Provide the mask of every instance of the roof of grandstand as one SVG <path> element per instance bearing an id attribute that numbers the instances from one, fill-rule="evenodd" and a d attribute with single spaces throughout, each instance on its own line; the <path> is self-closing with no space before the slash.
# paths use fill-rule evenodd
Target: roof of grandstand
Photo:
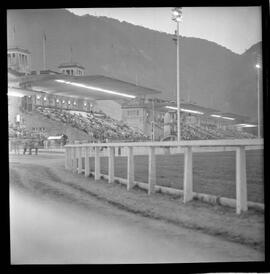
<path id="1" fill-rule="evenodd" d="M 189 103 L 181 101 L 181 110 L 184 110 L 192 112 L 201 112 L 198 114 L 206 116 L 217 115 L 224 117 L 229 117 L 235 119 L 235 123 L 241 122 L 245 122 L 249 120 L 249 117 L 244 116 L 230 113 L 225 113 L 218 110 L 201 106 L 198 105 L 193 103 Z M 171 101 L 161 100 L 161 102 L 159 103 L 154 102 L 154 106 L 155 110 L 164 111 L 164 112 L 171 111 L 176 111 L 176 109 L 173 109 L 177 107 L 175 102 Z M 148 103 L 137 101 L 139 100 L 134 99 L 129 101 L 122 105 L 122 108 L 151 108 L 151 110 L 153 106 L 152 102 L 146 102 Z M 165 107 L 171 107 L 173 108 L 171 110 Z"/>
<path id="2" fill-rule="evenodd" d="M 36 92 L 29 89 L 25 89 L 24 87 L 24 89 L 13 87 L 9 87 L 8 90 L 8 96 L 15 96 L 17 97 L 30 96 L 38 94 Z"/>
<path id="3" fill-rule="evenodd" d="M 28 75 L 20 78 L 20 83 L 26 83 L 30 84 L 33 90 L 42 90 L 50 94 L 58 95 L 62 95 L 80 98 L 86 98 L 100 100 L 118 99 L 123 97 L 133 98 L 137 96 L 151 95 L 155 95 L 161 93 L 161 92 L 153 89 L 137 85 L 117 79 L 101 75 L 83 76 L 69 76 L 61 74 L 40 74 L 34 75 Z"/>
<path id="4" fill-rule="evenodd" d="M 122 93 L 131 96 L 157 95 L 162 92 L 156 90 L 140 86 L 113 78 L 101 75 L 83 76 L 69 76 L 48 70 L 46 71 L 42 71 L 36 74 L 26 75 L 19 74 L 15 71 L 9 68 L 9 73 L 17 76 L 22 86 L 25 84 L 29 85 L 33 89 L 28 88 L 24 89 L 16 89 L 12 88 L 12 92 L 22 96 L 35 94 L 37 92 L 44 92 L 50 94 L 74 97 L 75 98 L 84 98 L 98 100 L 112 100 L 119 99 L 120 95 L 109 93 L 111 92 Z M 243 116 L 230 113 L 224 113 L 215 109 L 205 107 L 192 103 L 181 102 L 181 108 L 190 110 L 200 112 L 207 116 L 214 115 L 222 115 L 222 116 L 234 118 L 236 123 L 247 122 L 250 118 Z M 136 100 L 129 100 L 126 104 L 122 105 L 123 108 L 128 107 L 145 107 L 147 108 L 152 107 L 152 103 L 141 103 Z M 160 109 L 166 110 L 166 106 L 176 107 L 175 102 L 171 101 L 161 100 L 161 102 L 154 102 L 155 109 Z M 109 91 L 105 93 L 99 91 L 99 89 Z"/>

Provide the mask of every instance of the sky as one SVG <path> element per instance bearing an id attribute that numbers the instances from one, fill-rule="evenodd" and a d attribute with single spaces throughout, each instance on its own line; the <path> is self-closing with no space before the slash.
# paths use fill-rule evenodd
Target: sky
<path id="1" fill-rule="evenodd" d="M 205 39 L 215 42 L 227 48 L 236 53 L 241 54 L 253 45 L 261 40 L 261 12 L 260 7 L 182 7 L 183 17 L 180 26 L 180 36 L 193 37 Z M 91 8 L 67 9 L 75 14 L 81 16 L 87 14 L 98 16 L 104 16 L 117 19 L 121 21 L 125 21 L 133 24 L 143 26 L 150 29 L 166 32 L 171 34 L 175 32 L 176 27 L 176 23 L 171 20 L 171 8 L 166 7 L 158 8 L 152 7 L 150 8 Z"/>

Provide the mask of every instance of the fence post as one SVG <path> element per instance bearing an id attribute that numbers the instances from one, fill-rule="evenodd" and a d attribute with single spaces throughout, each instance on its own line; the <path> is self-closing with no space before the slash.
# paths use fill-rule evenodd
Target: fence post
<path id="1" fill-rule="evenodd" d="M 67 159 L 67 168 L 69 171 L 72 167 L 71 158 L 71 148 L 70 147 L 66 147 Z"/>
<path id="2" fill-rule="evenodd" d="M 156 160 L 155 151 L 155 147 L 150 147 L 149 150 L 149 154 L 148 175 L 148 195 L 149 195 L 154 192 L 155 188 L 156 180 Z"/>
<path id="3" fill-rule="evenodd" d="M 95 147 L 95 180 L 99 180 L 100 178 L 100 149 L 99 147 Z"/>
<path id="4" fill-rule="evenodd" d="M 89 147 L 85 147 L 85 177 L 88 177 L 90 175 L 90 171 L 89 158 Z"/>
<path id="5" fill-rule="evenodd" d="M 114 175 L 115 163 L 114 165 L 115 161 L 115 148 L 113 147 L 109 147 L 108 164 L 109 167 L 108 174 L 109 175 L 108 182 L 111 183 L 114 181 Z"/>
<path id="6" fill-rule="evenodd" d="M 128 147 L 128 157 L 127 161 L 128 159 L 127 172 L 127 190 L 129 191 L 134 185 L 134 160 L 133 151 L 133 147 Z"/>
<path id="7" fill-rule="evenodd" d="M 185 153 L 184 158 L 185 156 L 184 165 L 184 183 L 183 187 L 184 197 L 184 203 L 188 202 L 188 201 L 192 200 L 193 196 L 193 176 L 192 157 L 192 147 L 190 146 L 185 149 Z"/>
<path id="8" fill-rule="evenodd" d="M 76 152 L 76 148 L 74 147 L 72 147 L 72 172 L 75 173 L 77 168 L 77 163 Z"/>
<path id="9" fill-rule="evenodd" d="M 246 171 L 246 155 L 245 148 L 246 147 L 242 146 L 236 148 L 236 210 L 237 214 L 239 214 L 243 211 L 247 211 L 247 192 Z"/>
<path id="10" fill-rule="evenodd" d="M 68 162 L 69 158 L 68 160 L 69 149 L 67 148 L 65 148 L 65 169 L 68 169 Z"/>
<path id="11" fill-rule="evenodd" d="M 78 149 L 78 174 L 81 174 L 82 172 L 82 147 L 80 147 L 76 148 Z"/>

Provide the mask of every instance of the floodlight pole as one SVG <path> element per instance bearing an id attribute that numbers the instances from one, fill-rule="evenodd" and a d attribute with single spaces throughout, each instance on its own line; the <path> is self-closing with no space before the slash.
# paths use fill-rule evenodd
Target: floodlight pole
<path id="1" fill-rule="evenodd" d="M 152 113 L 153 117 L 152 122 L 152 141 L 155 141 L 155 113 L 154 102 L 154 98 L 152 98 Z"/>
<path id="2" fill-rule="evenodd" d="M 180 85 L 179 64 L 179 57 L 180 59 L 179 52 L 179 21 L 177 21 L 177 139 L 179 143 L 181 139 L 180 116 Z"/>

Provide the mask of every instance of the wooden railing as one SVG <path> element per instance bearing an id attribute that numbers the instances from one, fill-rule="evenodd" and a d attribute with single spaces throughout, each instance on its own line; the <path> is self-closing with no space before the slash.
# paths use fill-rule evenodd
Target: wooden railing
<path id="1" fill-rule="evenodd" d="M 247 211 L 248 207 L 247 194 L 246 165 L 246 147 L 256 147 L 259 149 L 263 149 L 263 139 L 237 139 L 227 140 L 205 140 L 183 141 L 179 142 L 175 141 L 161 142 L 115 143 L 100 143 L 78 144 L 69 144 L 65 146 L 65 168 L 74 172 L 82 173 L 82 158 L 85 158 L 85 164 L 84 173 L 87 178 L 90 174 L 90 164 L 89 160 L 90 154 L 90 147 L 94 152 L 95 165 L 94 174 L 95 181 L 101 178 L 100 166 L 100 149 L 105 147 L 107 148 L 108 166 L 108 182 L 111 183 L 115 180 L 115 148 L 127 148 L 127 178 L 126 182 L 127 186 L 127 190 L 129 190 L 135 185 L 134 178 L 134 148 L 145 148 L 145 154 L 149 154 L 148 175 L 148 193 L 149 195 L 155 191 L 156 183 L 156 153 L 157 148 L 178 148 L 184 150 L 184 173 L 183 196 L 184 203 L 192 200 L 194 196 L 193 189 L 193 166 L 192 153 L 194 149 L 208 147 L 233 148 L 236 152 L 236 211 L 238 215 L 243 211 Z"/>

